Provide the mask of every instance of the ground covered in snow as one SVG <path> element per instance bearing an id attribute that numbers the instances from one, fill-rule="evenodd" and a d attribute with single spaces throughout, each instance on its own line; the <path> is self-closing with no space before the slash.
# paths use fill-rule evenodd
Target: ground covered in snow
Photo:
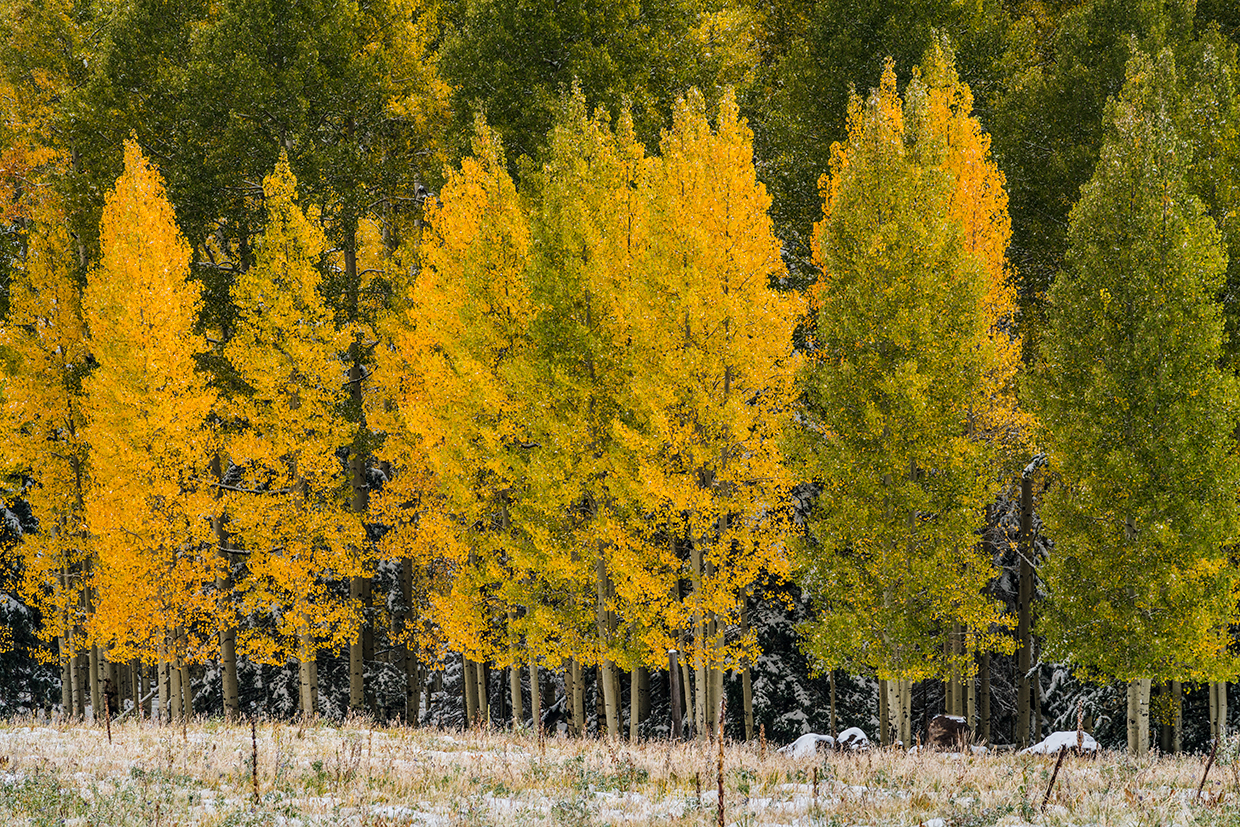
<path id="1" fill-rule="evenodd" d="M 135 723 L 114 727 L 110 745 L 103 728 L 16 721 L 0 724 L 0 824 L 131 825 L 479 825 L 581 827 L 592 825 L 708 825 L 718 823 L 717 749 L 713 744 L 628 744 L 477 732 L 469 733 L 288 723 L 261 723 L 257 729 L 258 790 L 253 789 L 251 729 L 210 721 L 177 728 Z M 1067 758 L 1044 813 L 1039 811 L 1056 757 L 1040 755 L 947 755 L 924 751 L 908 754 L 877 750 L 792 757 L 755 745 L 728 745 L 724 757 L 724 817 L 727 825 L 979 827 L 983 825 L 1240 825 L 1240 780 L 1226 762 L 1214 766 L 1200 802 L 1193 796 L 1206 761 L 1200 756 L 1135 760 L 1109 752 L 1096 759 Z"/>

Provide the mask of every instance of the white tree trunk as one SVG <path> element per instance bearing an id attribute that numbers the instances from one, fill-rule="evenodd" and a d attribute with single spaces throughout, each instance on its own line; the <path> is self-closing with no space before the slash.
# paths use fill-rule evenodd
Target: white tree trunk
<path id="1" fill-rule="evenodd" d="M 1145 755 L 1149 748 L 1149 708 L 1151 679 L 1137 679 L 1128 684 L 1128 711 L 1127 715 L 1128 745 L 1130 754 L 1137 756 Z"/>

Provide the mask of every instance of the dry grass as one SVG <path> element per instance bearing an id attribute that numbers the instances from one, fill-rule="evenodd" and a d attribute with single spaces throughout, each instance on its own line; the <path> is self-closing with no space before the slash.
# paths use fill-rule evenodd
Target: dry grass
<path id="1" fill-rule="evenodd" d="M 0 725 L 0 824 L 210 825 L 275 824 L 478 825 L 580 827 L 608 824 L 707 826 L 716 822 L 715 751 L 711 745 L 606 743 L 485 732 L 458 733 L 349 725 L 268 723 L 258 726 L 259 801 L 252 798 L 250 729 L 209 720 L 182 729 L 132 723 L 114 728 L 111 746 L 101 728 L 16 721 Z M 728 825 L 958 825 L 1240 825 L 1240 788 L 1229 766 L 1216 767 L 1201 803 L 1193 798 L 1205 762 L 1199 757 L 1133 759 L 1112 753 L 1095 760 L 1067 759 L 1045 813 L 1038 812 L 1055 758 L 1011 755 L 952 756 L 881 751 L 794 761 L 772 751 L 763 758 L 753 746 L 733 745 L 726 751 L 725 806 Z M 814 767 L 820 776 L 815 796 Z"/>

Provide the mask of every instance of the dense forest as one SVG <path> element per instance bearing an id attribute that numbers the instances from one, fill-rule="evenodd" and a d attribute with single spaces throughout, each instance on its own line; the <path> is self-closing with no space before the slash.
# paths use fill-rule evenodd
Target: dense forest
<path id="1" fill-rule="evenodd" d="M 0 430 L 4 517 L 0 530 L 0 713 L 78 715 L 350 715 L 437 725 L 542 726 L 617 737 L 703 737 L 723 721 L 732 737 L 784 739 L 858 725 L 883 743 L 916 743 L 935 713 L 963 715 L 981 741 L 1019 745 L 1082 722 L 1106 745 L 1200 750 L 1235 717 L 1228 682 L 1240 679 L 1240 385 L 1240 7 L 1224 0 L 629 0 L 9 0 L 0 9 Z"/>

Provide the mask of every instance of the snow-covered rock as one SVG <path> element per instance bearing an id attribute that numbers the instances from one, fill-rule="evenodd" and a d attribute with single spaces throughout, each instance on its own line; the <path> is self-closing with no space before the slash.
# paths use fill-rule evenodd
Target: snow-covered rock
<path id="1" fill-rule="evenodd" d="M 942 750 L 957 750 L 970 741 L 971 731 L 964 718 L 951 715 L 938 715 L 929 721 L 927 743 L 930 748 Z"/>
<path id="2" fill-rule="evenodd" d="M 870 742 L 864 731 L 857 727 L 851 727 L 840 733 L 837 740 L 837 746 L 842 749 L 861 750 L 869 747 Z"/>
<path id="3" fill-rule="evenodd" d="M 780 752 L 795 759 L 813 757 L 821 751 L 834 749 L 837 744 L 833 736 L 808 733 L 799 737 L 791 744 L 781 748 Z"/>
<path id="4" fill-rule="evenodd" d="M 1020 754 L 1057 754 L 1063 746 L 1067 746 L 1069 750 L 1075 750 L 1078 745 L 1078 731 L 1059 731 L 1050 734 L 1041 742 L 1022 750 Z M 1099 748 L 1095 739 L 1087 733 L 1081 733 L 1081 752 L 1097 752 Z"/>

